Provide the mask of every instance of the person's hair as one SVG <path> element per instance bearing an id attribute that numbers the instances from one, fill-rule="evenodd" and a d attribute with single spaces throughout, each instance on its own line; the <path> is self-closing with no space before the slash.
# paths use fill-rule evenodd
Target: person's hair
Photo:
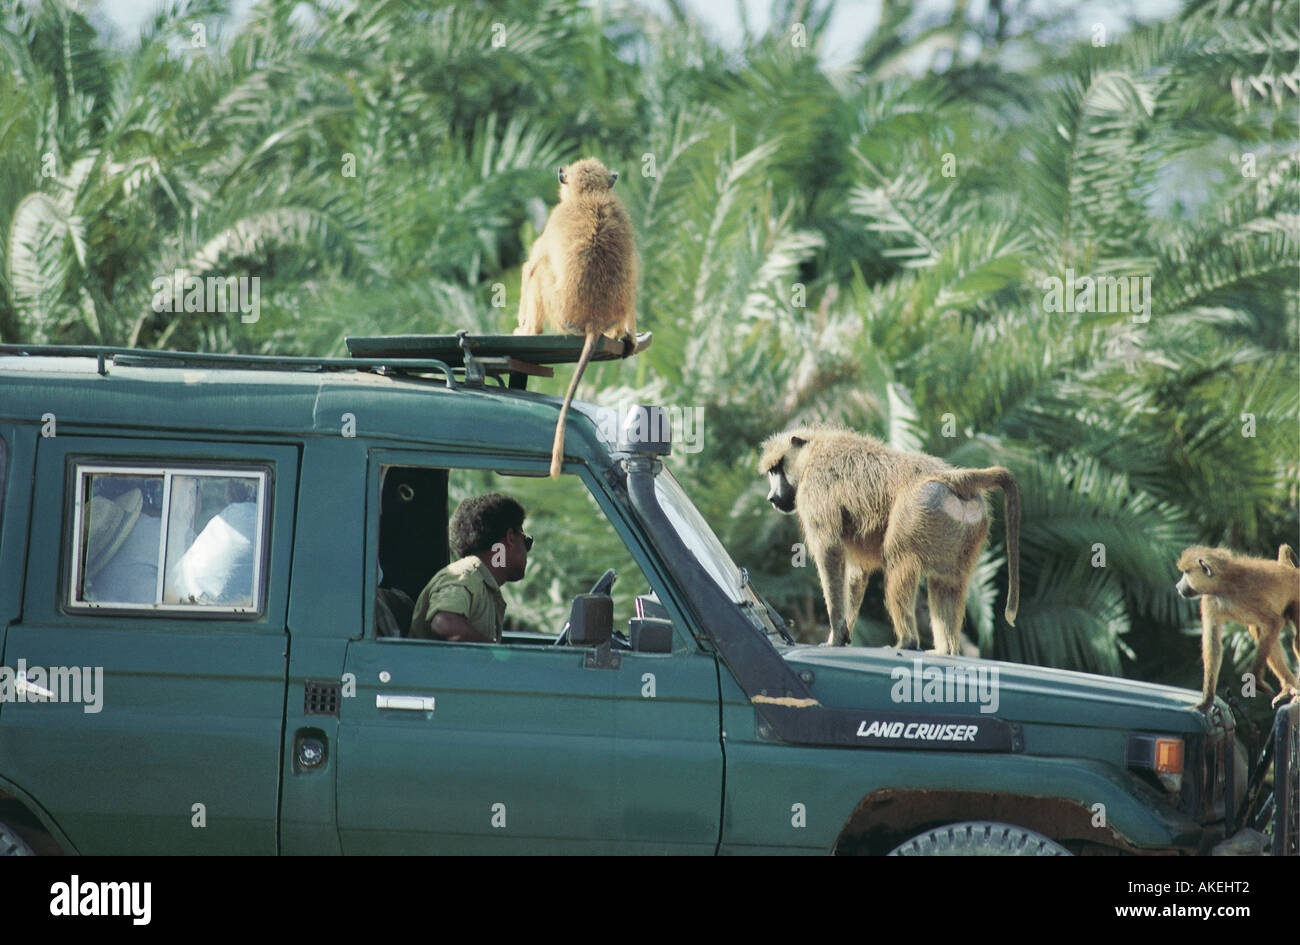
<path id="1" fill-rule="evenodd" d="M 462 557 L 489 552 L 496 543 L 503 542 L 509 529 L 521 531 L 526 510 L 515 500 L 498 492 L 462 500 L 454 512 L 449 525 L 449 537 L 451 546 L 458 556 Z"/>

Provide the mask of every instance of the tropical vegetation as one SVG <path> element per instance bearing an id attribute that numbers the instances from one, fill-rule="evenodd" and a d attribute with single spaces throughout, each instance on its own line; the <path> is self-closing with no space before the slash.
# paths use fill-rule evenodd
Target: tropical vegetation
<path id="1" fill-rule="evenodd" d="M 827 420 L 965 465 L 1007 464 L 1022 483 L 1022 606 L 1014 629 L 1001 619 L 1006 570 L 1000 513 L 969 599 L 967 631 L 986 656 L 1197 685 L 1196 612 L 1173 593 L 1177 552 L 1195 542 L 1269 555 L 1300 534 L 1300 295 L 1298 290 L 1300 6 L 1295 0 L 1191 0 L 1162 22 L 1088 21 L 1021 0 L 921 5 L 882 0 L 878 24 L 846 65 L 825 62 L 833 4 L 774 0 L 770 28 L 745 27 L 738 45 L 721 43 L 682 2 L 640 3 L 261 0 L 237 22 L 221 0 L 173 1 L 131 38 L 69 0 L 0 0 L 0 340 L 339 356 L 346 334 L 510 330 L 524 254 L 555 196 L 554 167 L 590 153 L 623 172 L 618 188 L 636 223 L 644 266 L 637 311 L 655 341 L 644 355 L 590 373 L 585 395 L 612 404 L 638 399 L 703 409 L 703 449 L 674 457 L 673 469 L 754 583 L 809 640 L 825 618 L 814 568 L 796 568 L 796 523 L 771 511 L 754 464 L 757 442 L 796 421 Z M 556 591 L 538 613 L 554 626 L 567 596 L 600 571 L 605 539 L 580 495 L 551 502 L 543 482 L 518 490 L 538 520 L 561 520 L 570 545 L 544 562 Z M 261 315 L 254 323 L 200 312 L 156 312 L 154 282 L 177 273 L 261 278 Z M 892 638 L 876 581 L 854 636 L 862 643 Z M 1086 278 L 1134 289 L 1102 305 L 1053 290 Z M 1252 643 L 1238 633 L 1228 654 L 1243 661 Z"/>

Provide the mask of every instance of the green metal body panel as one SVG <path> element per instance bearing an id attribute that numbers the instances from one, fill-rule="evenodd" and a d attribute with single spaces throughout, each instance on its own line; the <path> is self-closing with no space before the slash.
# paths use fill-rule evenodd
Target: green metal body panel
<path id="1" fill-rule="evenodd" d="M 674 620 L 674 650 L 667 654 L 622 653 L 618 667 L 593 666 L 585 649 L 528 644 L 478 645 L 374 638 L 380 472 L 385 465 L 481 468 L 541 476 L 549 458 L 557 400 L 516 390 L 447 388 L 437 381 L 360 372 L 111 365 L 102 376 L 91 358 L 0 356 L 0 430 L 7 468 L 0 514 L 0 624 L 3 665 L 103 666 L 104 711 L 92 715 L 76 704 L 0 703 L 0 789 L 25 802 L 70 852 L 326 853 L 829 852 L 861 802 L 879 791 L 966 791 L 1104 805 L 1109 826 L 1129 846 L 1156 852 L 1194 848 L 1201 829 L 1125 769 L 1125 746 L 1133 732 L 1203 737 L 1208 728 L 1191 691 L 1024 666 L 876 649 L 780 648 L 783 657 L 824 706 L 937 715 L 954 713 L 952 704 L 899 705 L 891 693 L 898 668 L 974 666 L 999 673 L 997 717 L 1019 724 L 1024 751 L 991 753 L 797 745 L 774 740 L 712 645 L 707 615 L 694 619 L 676 562 L 661 556 L 609 475 L 610 447 L 578 404 L 568 429 L 565 454 Z M 87 612 L 66 608 L 71 461 L 78 458 L 257 465 L 271 472 L 271 521 L 263 611 L 251 618 Z M 312 713 L 304 696 L 309 682 L 342 684 L 337 714 Z M 392 694 L 434 698 L 431 711 L 394 711 L 377 703 Z M 299 764 L 298 746 L 307 741 L 325 746 L 320 765 Z M 56 417 L 57 436 L 39 435 L 47 414 Z M 205 826 L 195 826 L 194 804 L 203 804 Z"/>
<path id="2" fill-rule="evenodd" d="M 18 619 L 21 612 L 22 588 L 27 568 L 27 555 L 33 487 L 35 482 L 35 459 L 38 428 L 36 424 L 21 425 L 0 419 L 0 439 L 5 443 L 4 469 L 0 469 L 0 484 L 4 489 L 3 499 L 0 503 L 0 551 L 0 629 Z M 0 411 L 5 400 L 0 396 Z"/>
<path id="3" fill-rule="evenodd" d="M 1123 770 L 1123 733 L 1107 732 L 1102 742 L 1118 741 L 1118 750 L 1102 761 L 1075 744 L 1092 748 L 1093 733 L 1085 727 L 1058 726 L 1056 748 L 1075 752 L 1064 757 L 1020 754 L 894 749 L 822 748 L 786 745 L 758 736 L 753 708 L 737 685 L 723 677 L 723 720 L 727 760 L 727 791 L 722 853 L 792 852 L 824 853 L 832 849 L 858 803 L 876 792 L 904 788 L 915 791 L 976 793 L 1067 799 L 1090 811 L 1103 804 L 1107 823 L 1135 847 L 1155 850 L 1196 847 L 1196 825 L 1169 808 L 1153 805 L 1132 776 Z M 855 704 L 871 706 L 873 687 L 888 688 L 889 677 L 867 677 Z M 803 818 L 796 818 L 795 804 L 802 805 Z M 878 706 L 893 708 L 886 697 Z"/>
<path id="4" fill-rule="evenodd" d="M 1034 724 L 1110 729 L 1124 728 L 1132 724 L 1134 712 L 1142 712 L 1145 723 L 1172 733 L 1197 733 L 1203 730 L 1203 721 L 1188 710 L 1199 702 L 1199 694 L 1184 689 L 1117 678 L 1014 663 L 904 651 L 886 647 L 842 648 L 805 647 L 788 650 L 787 662 L 814 673 L 819 696 L 832 704 L 849 704 L 866 694 L 874 704 L 891 702 L 890 693 L 903 669 L 915 672 L 915 666 L 977 669 L 997 676 L 997 706 L 994 714 L 1021 722 L 1029 732 Z M 1031 744 L 1026 735 L 1026 751 L 1036 754 L 1056 754 L 1060 744 L 1049 738 Z M 863 687 L 867 679 L 871 688 L 865 694 Z"/>
<path id="5" fill-rule="evenodd" d="M 712 659 L 703 654 L 664 655 L 626 654 L 617 669 L 587 668 L 584 650 L 525 645 L 487 647 L 470 644 L 430 645 L 414 640 L 356 641 L 349 646 L 347 670 L 358 678 L 357 696 L 343 701 L 338 775 L 339 825 L 344 853 L 540 853 L 573 852 L 714 853 L 719 833 L 722 769 L 717 707 L 717 675 Z M 436 707 L 429 713 L 391 712 L 375 708 L 379 692 L 434 694 Z M 655 673 L 657 695 L 652 701 L 642 695 L 644 674 Z M 380 671 L 389 672 L 392 682 L 379 683 Z"/>
<path id="6" fill-rule="evenodd" d="M 342 638 L 294 633 L 291 639 L 289 676 L 284 699 L 284 747 L 280 761 L 281 797 L 280 830 L 280 853 L 288 855 L 334 855 L 342 852 L 338 837 L 336 791 L 337 752 L 332 749 L 339 741 L 339 718 L 306 713 L 304 691 L 307 680 L 340 680 L 348 641 Z M 320 768 L 308 772 L 294 764 L 294 747 L 299 736 L 319 738 L 327 747 L 324 763 Z"/>
<path id="7" fill-rule="evenodd" d="M 339 830 L 344 852 L 393 853 L 715 852 L 720 829 L 723 765 L 719 729 L 717 668 L 713 656 L 700 651 L 688 634 L 680 633 L 671 654 L 623 653 L 618 668 L 588 668 L 584 650 L 555 646 L 447 644 L 395 639 L 355 639 L 349 644 L 345 672 L 357 681 L 356 696 L 342 701 L 338 780 Z M 373 449 L 366 507 L 378 507 L 381 468 L 387 465 L 442 467 L 457 465 L 539 475 L 546 467 L 542 458 L 466 456 L 445 446 L 440 450 Z M 436 709 L 426 715 L 378 709 L 375 698 L 382 693 L 433 695 Z M 588 473 L 584 478 L 648 575 L 655 571 L 624 520 Z M 377 516 L 368 517 L 367 560 L 374 560 L 378 541 Z M 373 599 L 374 574 L 368 574 L 365 599 Z"/>
<path id="8" fill-rule="evenodd" d="M 179 849 L 212 853 L 275 852 L 287 638 L 285 621 L 298 451 L 289 446 L 80 435 L 66 430 L 38 442 L 36 482 L 61 484 L 59 488 L 37 490 L 32 520 L 46 524 L 30 533 L 24 619 L 6 628 L 4 666 L 103 667 L 102 704 L 97 713 L 78 703 L 0 703 L 0 754 L 6 775 L 52 810 L 81 853 L 151 853 Z M 107 457 L 119 460 L 195 459 L 260 463 L 273 471 L 272 530 L 265 613 L 253 619 L 178 619 L 89 612 L 60 613 L 58 607 L 70 561 L 62 537 L 69 532 L 65 472 L 71 459 L 97 460 Z"/>

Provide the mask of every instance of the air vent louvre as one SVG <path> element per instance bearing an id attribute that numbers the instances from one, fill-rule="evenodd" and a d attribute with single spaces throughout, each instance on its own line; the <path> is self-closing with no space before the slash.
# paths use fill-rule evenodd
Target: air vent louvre
<path id="1" fill-rule="evenodd" d="M 339 716 L 339 701 L 341 697 L 341 682 L 333 681 L 316 681 L 308 680 L 305 684 L 305 694 L 304 715 L 312 715 Z"/>

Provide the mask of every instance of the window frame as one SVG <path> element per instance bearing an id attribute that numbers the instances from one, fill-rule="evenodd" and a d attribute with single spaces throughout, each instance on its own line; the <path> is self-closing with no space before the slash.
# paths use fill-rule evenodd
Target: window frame
<path id="1" fill-rule="evenodd" d="M 419 448 L 372 447 L 367 454 L 367 492 L 364 559 L 366 571 L 363 598 L 363 626 L 359 639 L 391 645 L 421 645 L 523 648 L 528 651 L 553 650 L 558 653 L 573 653 L 571 648 L 549 648 L 545 644 L 514 642 L 504 639 L 499 643 L 475 643 L 416 639 L 408 637 L 381 637 L 377 635 L 374 596 L 378 587 L 379 509 L 384 467 L 397 466 L 443 469 L 450 473 L 460 470 L 488 471 L 498 476 L 543 479 L 548 475 L 546 461 L 503 456 L 491 457 L 430 446 Z M 586 463 L 567 466 L 563 475 L 570 475 L 579 481 L 600 509 L 608 525 L 619 538 L 650 589 L 658 595 L 673 624 L 674 642 L 672 651 L 664 654 L 634 652 L 638 658 L 669 659 L 704 649 L 690 628 L 685 612 L 675 599 L 676 590 L 670 574 L 662 568 L 632 524 L 604 491 L 601 476 Z"/>
<path id="2" fill-rule="evenodd" d="M 270 466 L 261 464 L 200 463 L 191 461 L 165 462 L 134 462 L 102 458 L 82 459 L 69 457 L 69 466 L 71 529 L 66 573 L 67 581 L 62 598 L 63 610 L 75 614 L 181 615 L 227 619 L 257 620 L 265 616 L 268 603 L 267 582 L 274 474 Z M 161 600 L 166 577 L 168 519 L 170 514 L 171 480 L 177 476 L 254 479 L 257 483 L 256 512 L 256 535 L 253 545 L 252 601 L 250 605 L 170 603 Z M 154 603 L 77 600 L 85 549 L 82 545 L 84 518 L 88 508 L 85 492 L 86 476 L 106 474 L 133 476 L 161 476 L 163 480 L 162 525 L 159 538 L 159 571 Z"/>

